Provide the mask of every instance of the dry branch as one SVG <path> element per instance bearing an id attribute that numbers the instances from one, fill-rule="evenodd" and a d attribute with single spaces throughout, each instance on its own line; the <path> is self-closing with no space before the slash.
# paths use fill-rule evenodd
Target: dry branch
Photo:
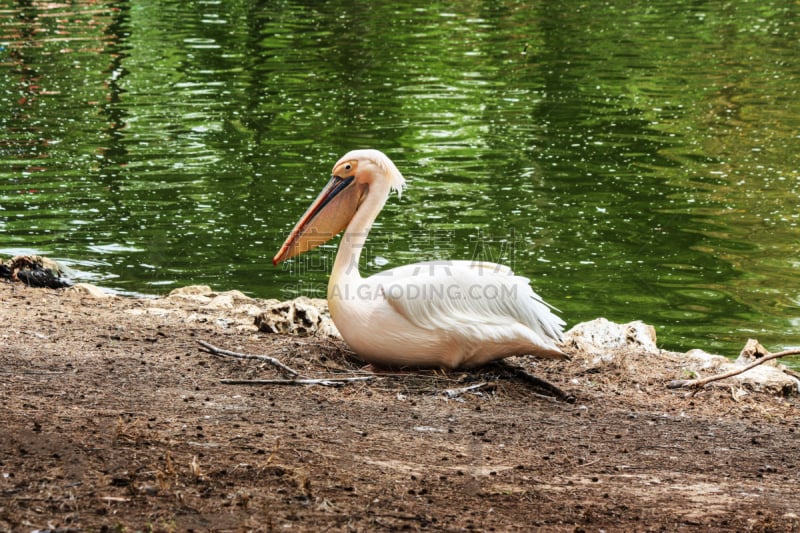
<path id="1" fill-rule="evenodd" d="M 410 377 L 419 378 L 427 378 L 437 380 L 452 380 L 435 372 L 432 376 L 416 372 L 384 373 L 342 377 L 329 376 L 314 378 L 302 375 L 273 356 L 248 354 L 222 349 L 202 340 L 198 340 L 202 350 L 217 356 L 224 356 L 261 361 L 265 362 L 277 368 L 288 375 L 288 379 L 222 379 L 221 383 L 225 384 L 246 385 L 317 385 L 335 387 L 350 383 L 370 381 L 379 378 L 400 378 L 404 380 Z M 500 367 L 514 376 L 520 378 L 535 390 L 540 390 L 542 394 L 533 393 L 540 397 L 574 404 L 576 398 L 572 395 L 564 392 L 554 385 L 529 373 L 522 368 L 500 362 Z M 466 393 L 489 389 L 495 385 L 483 382 L 460 388 L 452 388 L 441 391 L 450 398 L 456 398 Z"/>
<path id="2" fill-rule="evenodd" d="M 236 352 L 219 348 L 199 339 L 197 342 L 209 353 L 220 356 L 227 356 L 244 359 L 256 360 L 269 363 L 290 376 L 290 379 L 222 379 L 220 383 L 227 384 L 254 385 L 317 385 L 333 387 L 341 386 L 348 383 L 359 382 L 375 379 L 375 375 L 361 376 L 315 378 L 305 377 L 295 370 L 273 357 L 265 355 L 255 355 Z"/>
<path id="3" fill-rule="evenodd" d="M 227 384 L 256 385 L 311 385 L 334 386 L 341 386 L 348 383 L 372 380 L 377 376 L 358 376 L 356 377 L 330 378 L 307 378 L 287 379 L 283 380 L 277 379 L 254 379 L 250 380 L 238 379 L 222 379 L 220 383 Z"/>
<path id="4" fill-rule="evenodd" d="M 442 391 L 448 398 L 453 399 L 457 398 L 461 396 L 466 393 L 471 392 L 479 391 L 487 389 L 491 389 L 495 386 L 487 382 L 483 382 L 475 384 L 469 386 L 458 388 L 452 388 L 446 389 Z"/>
<path id="5" fill-rule="evenodd" d="M 766 354 L 750 364 L 744 366 L 730 371 L 708 377 L 689 380 L 673 380 L 668 383 L 667 387 L 672 389 L 679 388 L 701 388 L 709 383 L 738 375 L 747 371 L 768 361 L 791 355 L 800 355 L 800 349 L 791 349 L 772 354 Z"/>
<path id="6" fill-rule="evenodd" d="M 273 357 L 265 355 L 256 355 L 240 353 L 222 349 L 201 340 L 196 341 L 211 354 L 234 357 L 245 359 L 259 360 L 270 364 L 281 370 L 291 376 L 300 376 L 299 372 L 284 364 L 277 359 Z"/>

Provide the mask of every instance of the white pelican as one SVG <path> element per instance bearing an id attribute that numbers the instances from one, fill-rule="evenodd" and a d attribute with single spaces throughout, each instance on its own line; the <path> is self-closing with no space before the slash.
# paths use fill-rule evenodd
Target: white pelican
<path id="1" fill-rule="evenodd" d="M 423 262 L 399 267 L 362 279 L 357 265 L 369 231 L 392 191 L 401 193 L 405 180 L 393 162 L 379 150 L 365 149 L 348 152 L 334 165 L 330 181 L 297 223 L 273 260 L 275 264 L 308 251 L 326 242 L 346 228 L 338 249 L 327 290 L 330 314 L 341 335 L 360 358 L 376 366 L 467 368 L 512 355 L 533 355 L 554 358 L 567 358 L 555 343 L 561 342 L 563 322 L 531 288 L 527 279 L 516 275 L 507 267 L 488 262 L 454 261 Z"/>

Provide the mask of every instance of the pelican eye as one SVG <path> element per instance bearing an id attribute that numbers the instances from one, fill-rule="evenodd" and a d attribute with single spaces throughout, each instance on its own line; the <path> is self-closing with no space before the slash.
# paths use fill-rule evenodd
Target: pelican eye
<path id="1" fill-rule="evenodd" d="M 350 164 L 346 164 L 345 166 L 345 170 L 350 170 L 352 169 L 352 165 Z"/>

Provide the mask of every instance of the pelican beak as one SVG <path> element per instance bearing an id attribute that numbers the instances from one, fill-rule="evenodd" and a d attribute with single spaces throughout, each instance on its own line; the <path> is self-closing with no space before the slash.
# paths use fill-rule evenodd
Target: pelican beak
<path id="1" fill-rule="evenodd" d="M 288 259 L 304 253 L 325 243 L 342 231 L 353 217 L 358 207 L 366 194 L 367 185 L 356 182 L 354 176 L 345 177 L 333 176 L 329 182 L 307 210 L 295 226 L 272 261 L 274 265 Z"/>

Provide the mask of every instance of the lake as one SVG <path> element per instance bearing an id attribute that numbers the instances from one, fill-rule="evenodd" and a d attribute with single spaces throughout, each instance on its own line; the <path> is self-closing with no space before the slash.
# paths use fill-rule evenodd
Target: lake
<path id="1" fill-rule="evenodd" d="M 602 316 L 620 323 L 638 319 L 656 326 L 660 346 L 681 351 L 694 347 L 734 356 L 750 336 L 774 351 L 800 345 L 800 54 L 800 3 L 756 0 L 736 2 L 572 2 L 474 1 L 444 2 L 87 0 L 65 3 L 27 1 L 0 5 L 0 257 L 32 252 L 53 257 L 72 269 L 74 278 L 130 294 L 159 295 L 186 284 L 208 284 L 219 290 L 238 289 L 260 298 L 322 295 L 337 242 L 277 268 L 270 261 L 295 222 L 328 179 L 333 163 L 350 148 L 380 148 L 394 160 L 410 184 L 401 199 L 391 198 L 370 236 L 361 271 L 369 273 L 415 261 L 454 258 L 499 260 L 529 278 L 538 292 L 561 311 L 569 325 Z"/>

